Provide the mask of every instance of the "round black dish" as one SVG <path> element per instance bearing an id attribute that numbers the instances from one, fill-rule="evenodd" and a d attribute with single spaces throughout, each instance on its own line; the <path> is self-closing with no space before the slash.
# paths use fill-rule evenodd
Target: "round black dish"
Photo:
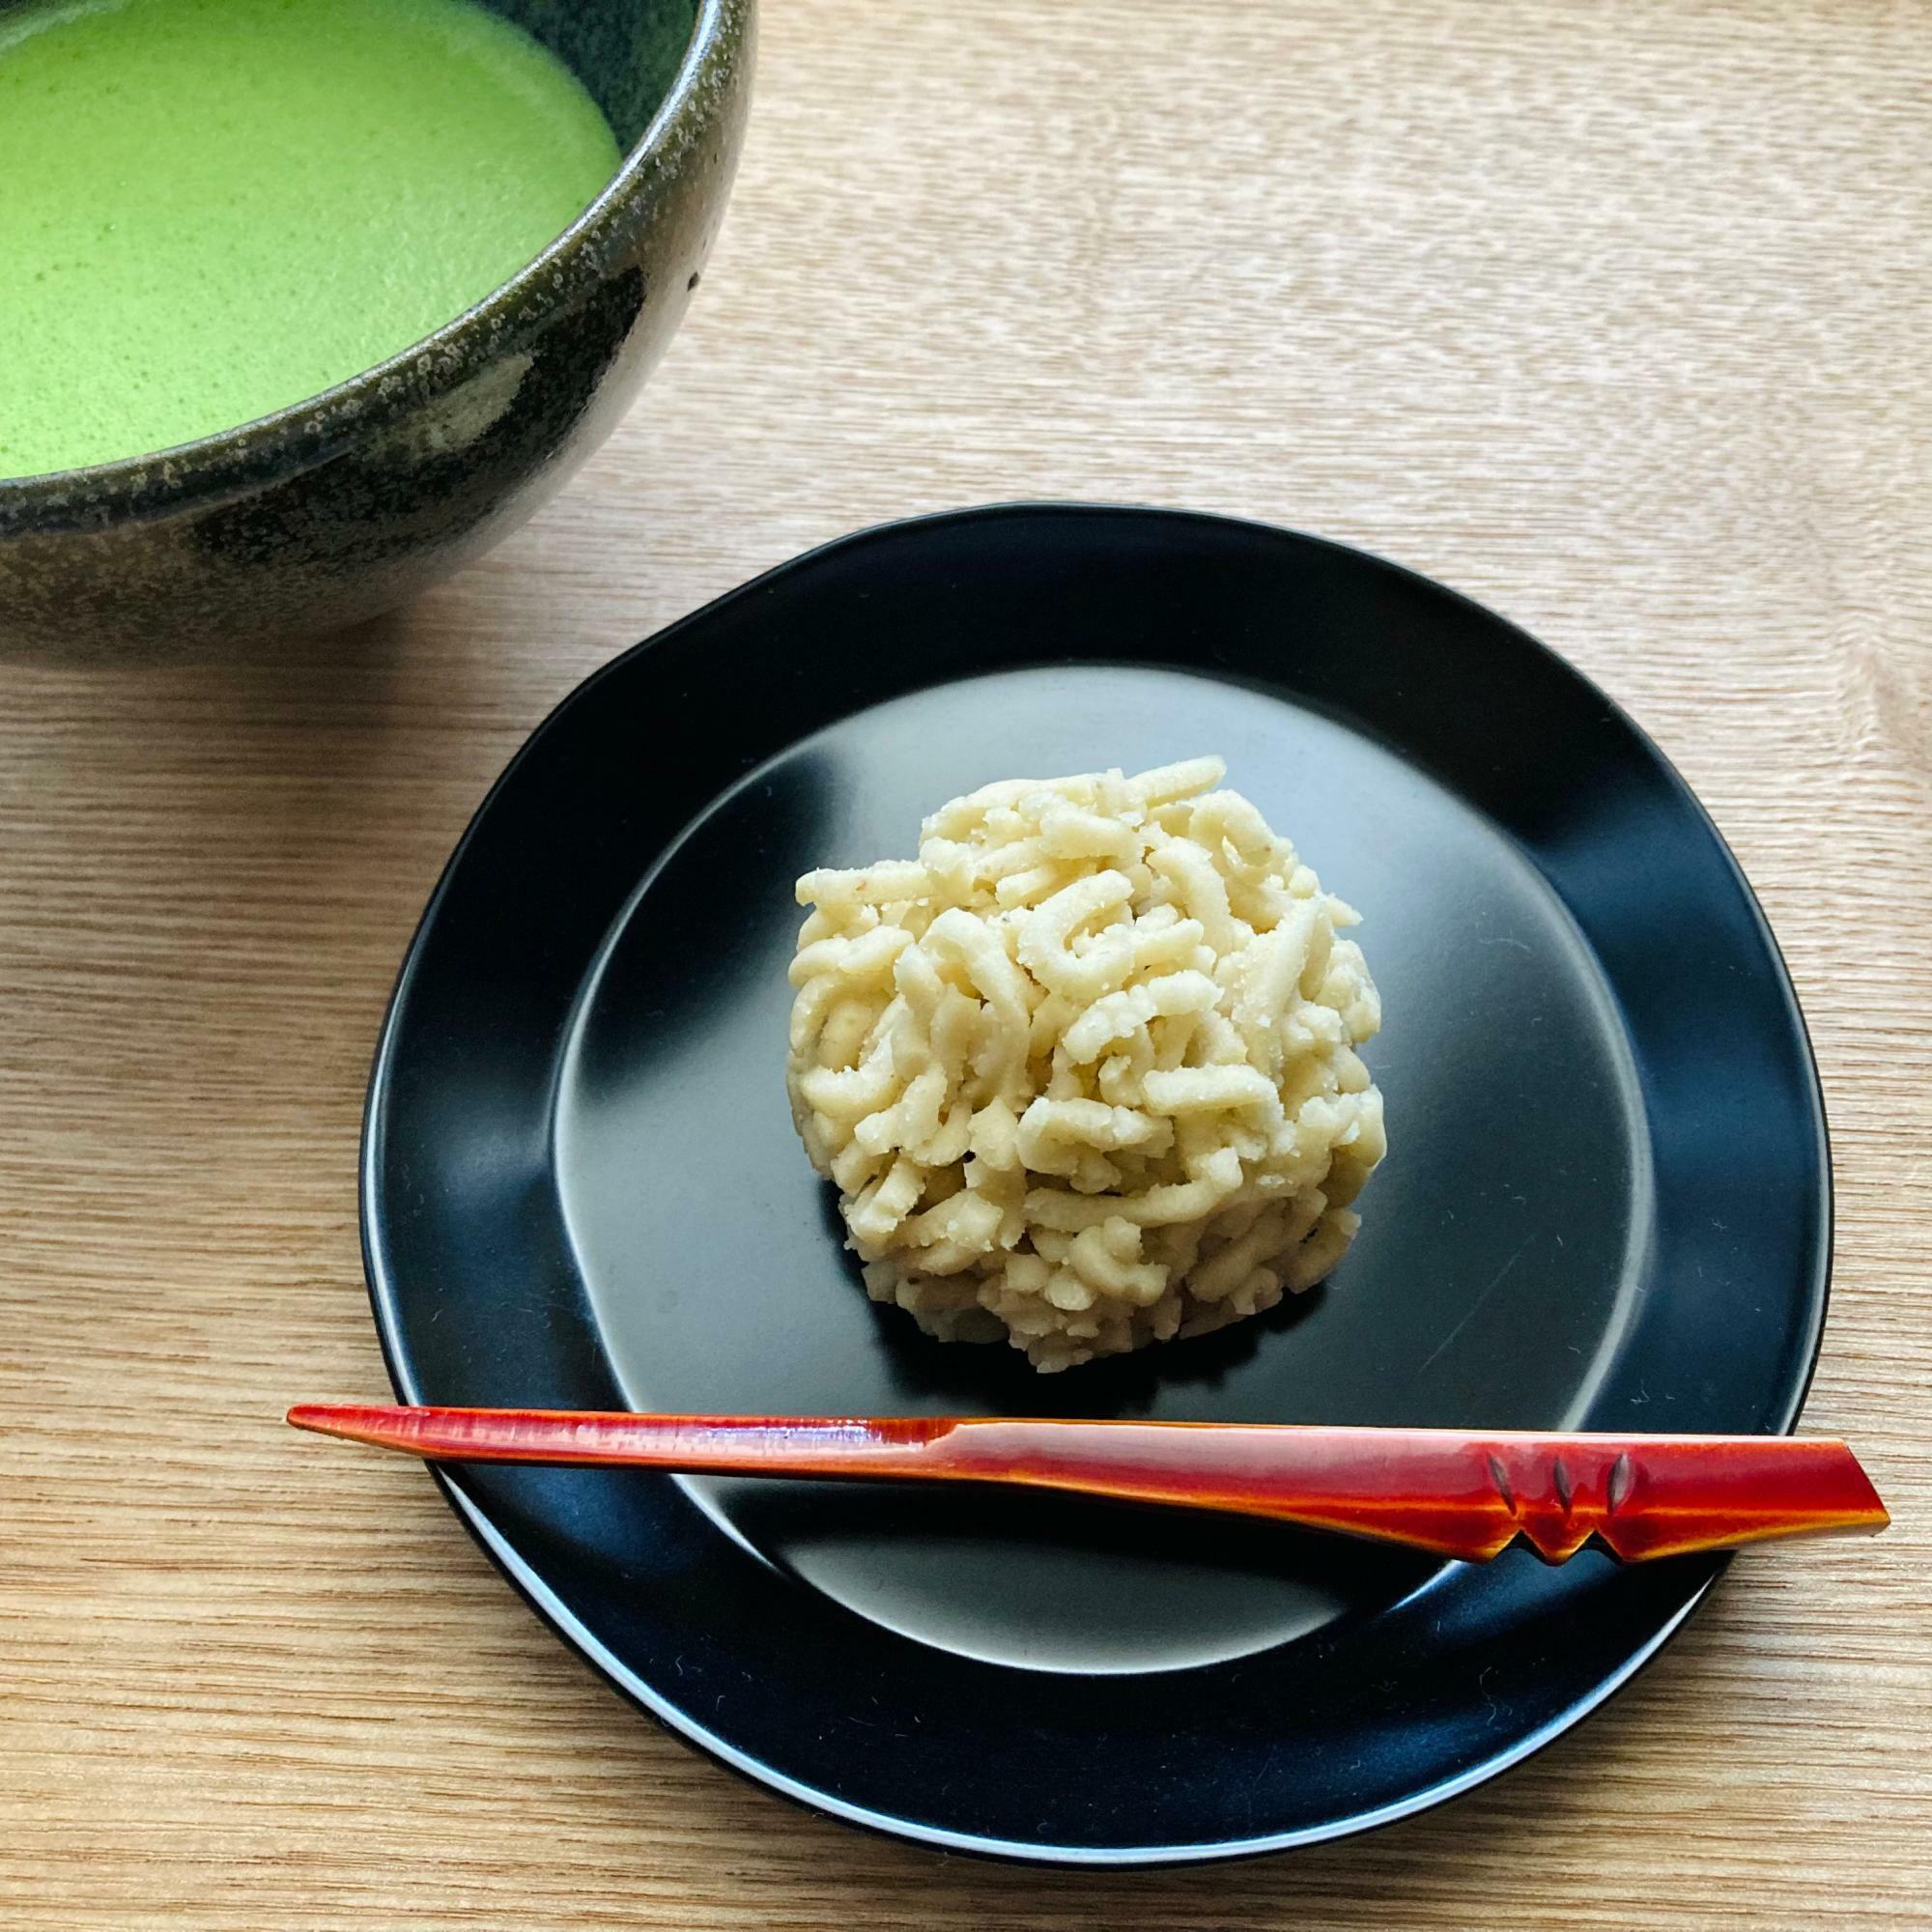
<path id="1" fill-rule="evenodd" d="M 1698 805 L 1641 733 L 1566 665 L 1494 615 L 1391 564 L 1298 534 L 1191 514 L 1022 505 L 935 518 L 861 534 L 796 560 L 685 620 L 587 681 L 534 735 L 478 813 L 423 919 L 389 1013 L 369 1096 L 362 1209 L 375 1309 L 399 1394 L 418 1402 L 805 1412 L 1049 1412 L 1264 1420 L 1776 1433 L 1794 1423 L 1820 1338 L 1829 1255 L 1829 1170 L 1817 1083 L 1790 985 L 1749 891 Z M 1488 1567 L 1447 1565 L 1290 1530 L 1079 1502 L 850 1487 L 701 1484 L 619 1472 L 488 1469 L 449 1483 L 462 1517 L 555 1628 L 632 1696 L 730 1763 L 830 1812 L 944 1846 L 1076 1862 L 1173 1861 L 1302 1844 L 1402 1815 L 1492 1776 L 1580 1718 L 1660 1647 L 1718 1574 L 1704 1558 L 1623 1570 L 1592 1551 L 1554 1571 L 1520 1550 Z M 1361 933 L 1389 1018 L 1368 1056 L 1386 1095 L 1393 1152 L 1365 1194 L 1363 1236 L 1330 1284 L 1257 1324 L 1045 1379 L 1005 1349 L 944 1348 L 867 1302 L 790 1126 L 781 1077 L 797 872 L 913 850 L 921 812 L 990 778 L 1157 762 L 1208 750 L 1366 921 Z"/>

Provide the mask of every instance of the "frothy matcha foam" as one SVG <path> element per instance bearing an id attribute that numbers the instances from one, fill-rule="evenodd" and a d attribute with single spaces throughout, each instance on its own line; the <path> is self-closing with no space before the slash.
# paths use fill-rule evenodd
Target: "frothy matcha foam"
<path id="1" fill-rule="evenodd" d="M 432 333 L 510 276 L 574 220 L 616 170 L 620 152 L 598 108 L 566 67 L 519 28 L 466 0 L 32 0 L 0 15 L 0 475 L 23 475 L 152 452 L 242 423 L 314 395 Z"/>

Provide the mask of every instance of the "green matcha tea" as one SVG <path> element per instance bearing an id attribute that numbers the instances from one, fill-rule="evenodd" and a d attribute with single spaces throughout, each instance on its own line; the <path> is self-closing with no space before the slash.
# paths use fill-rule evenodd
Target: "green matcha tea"
<path id="1" fill-rule="evenodd" d="M 598 109 L 569 70 L 518 27 L 465 0 L 30 0 L 0 10 L 0 476 L 30 474 L 152 452 L 244 422 L 312 396 L 432 333 L 510 276 L 574 220 L 616 170 L 620 152 Z"/>

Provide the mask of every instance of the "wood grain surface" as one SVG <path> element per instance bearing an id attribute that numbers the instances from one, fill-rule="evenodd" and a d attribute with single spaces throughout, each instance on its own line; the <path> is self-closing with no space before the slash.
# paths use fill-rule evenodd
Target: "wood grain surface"
<path id="1" fill-rule="evenodd" d="M 1932 10 L 1879 0 L 1453 4 L 1433 0 L 769 0 L 753 129 L 730 221 L 690 320 L 639 407 L 562 498 L 491 559 L 406 614 L 343 635 L 141 668 L 0 666 L 0 1922 L 11 1928 L 852 1928 L 856 1929 L 1932 1925 L 1932 1612 L 1926 1607 L 1932 1368 Z M 1239 1866 L 1110 1878 L 980 1865 L 859 1835 L 738 1781 L 636 1715 L 539 1628 L 408 1462 L 331 1449 L 280 1427 L 286 1400 L 384 1392 L 356 1251 L 354 1160 L 367 1059 L 394 969 L 437 869 L 493 775 L 554 699 L 620 647 L 807 544 L 903 512 L 1030 495 L 1175 502 L 1274 519 L 1380 550 L 1494 605 L 1568 654 L 1634 712 L 1702 794 L 1763 896 L 1809 1012 L 1833 1121 L 1840 1225 L 1833 1313 L 1807 1424 L 1857 1440 L 1898 1520 L 1879 1545 L 1801 1547 L 1740 1565 L 1694 1626 L 1611 1707 L 1523 1769 L 1448 1808 L 1354 1842 Z"/>

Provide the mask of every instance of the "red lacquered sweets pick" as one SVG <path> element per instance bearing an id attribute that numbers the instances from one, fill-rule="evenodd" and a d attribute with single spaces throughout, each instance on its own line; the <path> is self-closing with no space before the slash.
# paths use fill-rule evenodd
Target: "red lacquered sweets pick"
<path id="1" fill-rule="evenodd" d="M 1592 1540 L 1625 1561 L 1722 1548 L 1786 1535 L 1882 1531 L 1889 1517 L 1857 1459 L 1843 1441 L 1769 1436 L 1624 1435 L 1313 1426 L 1042 1420 L 713 1417 L 419 1406 L 301 1405 L 287 1413 L 296 1427 L 441 1462 L 621 1465 L 689 1473 L 992 1483 L 1256 1516 L 1407 1545 L 1450 1557 L 1487 1561 L 1520 1537 L 1550 1563 L 1562 1562 Z"/>

